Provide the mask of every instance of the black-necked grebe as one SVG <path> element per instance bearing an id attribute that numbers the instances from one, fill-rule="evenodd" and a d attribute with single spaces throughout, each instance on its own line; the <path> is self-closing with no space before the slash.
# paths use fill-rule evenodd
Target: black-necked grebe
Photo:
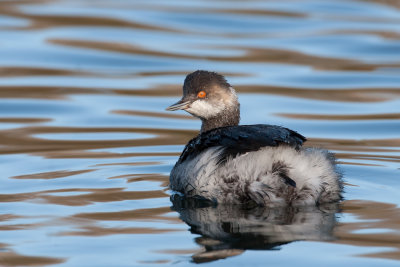
<path id="1" fill-rule="evenodd" d="M 325 150 L 310 148 L 303 148 L 302 145 L 306 138 L 296 132 L 286 128 L 278 126 L 261 124 L 255 125 L 239 125 L 240 115 L 240 105 L 235 91 L 222 75 L 212 72 L 199 70 L 187 75 L 183 87 L 183 96 L 181 100 L 166 109 L 172 111 L 182 109 L 201 119 L 202 123 L 200 134 L 196 137 L 189 141 L 171 172 L 170 177 L 170 188 L 174 191 L 182 193 L 187 197 L 206 199 L 214 202 L 240 204 L 251 202 L 261 206 L 289 205 L 317 205 L 321 203 L 334 202 L 341 199 L 342 185 L 341 174 L 336 170 L 335 160 L 332 154 Z"/>

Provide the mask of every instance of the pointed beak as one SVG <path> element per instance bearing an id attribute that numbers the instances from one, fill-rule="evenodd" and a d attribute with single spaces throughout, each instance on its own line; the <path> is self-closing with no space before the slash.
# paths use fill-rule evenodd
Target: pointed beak
<path id="1" fill-rule="evenodd" d="M 193 102 L 191 101 L 184 101 L 182 98 L 181 100 L 174 104 L 166 108 L 167 111 L 170 111 L 183 110 L 189 107 L 189 105 Z"/>

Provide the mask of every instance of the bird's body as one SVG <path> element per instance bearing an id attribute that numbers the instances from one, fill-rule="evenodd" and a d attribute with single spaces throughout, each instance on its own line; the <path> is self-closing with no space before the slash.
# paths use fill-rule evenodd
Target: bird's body
<path id="1" fill-rule="evenodd" d="M 306 138 L 296 132 L 283 127 L 271 125 L 239 125 L 239 105 L 235 91 L 222 76 L 216 73 L 204 71 L 197 71 L 187 76 L 184 86 L 184 95 L 182 100 L 167 109 L 172 110 L 183 109 L 202 120 L 201 133 L 187 144 L 179 159 L 171 172 L 170 179 L 170 188 L 174 191 L 182 193 L 187 197 L 201 198 L 220 203 L 232 203 L 236 204 L 253 203 L 260 205 L 312 205 L 340 200 L 342 188 L 341 176 L 336 169 L 334 156 L 325 150 L 301 147 Z"/>

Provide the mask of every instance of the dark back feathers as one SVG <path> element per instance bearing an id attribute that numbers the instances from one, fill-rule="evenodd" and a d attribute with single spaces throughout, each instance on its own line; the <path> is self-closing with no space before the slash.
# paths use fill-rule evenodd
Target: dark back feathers
<path id="1" fill-rule="evenodd" d="M 306 140 L 306 138 L 298 133 L 289 129 L 280 126 L 260 124 L 254 125 L 245 125 L 222 127 L 211 130 L 200 134 L 188 142 L 177 163 L 181 163 L 187 159 L 193 158 L 208 148 L 218 146 L 223 146 L 223 151 L 218 160 L 218 164 L 223 164 L 229 158 L 233 158 L 241 154 L 252 151 L 256 151 L 263 147 L 270 146 L 274 147 L 282 144 L 290 146 L 298 150 Z"/>

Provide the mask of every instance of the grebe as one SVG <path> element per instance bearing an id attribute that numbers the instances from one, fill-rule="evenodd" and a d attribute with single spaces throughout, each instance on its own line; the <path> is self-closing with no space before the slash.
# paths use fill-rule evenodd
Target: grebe
<path id="1" fill-rule="evenodd" d="M 201 132 L 187 144 L 171 172 L 170 177 L 170 186 L 171 190 L 182 193 L 185 197 L 205 199 L 217 203 L 226 203 L 239 204 L 252 203 L 262 206 L 270 206 L 291 205 L 295 206 L 310 205 L 317 205 L 340 200 L 343 186 L 341 176 L 336 167 L 334 156 L 326 150 L 302 147 L 305 137 L 294 131 L 280 126 L 259 124 L 255 125 L 239 125 L 240 115 L 240 106 L 235 90 L 222 75 L 214 72 L 199 70 L 187 75 L 184 82 L 182 99 L 166 109 L 171 111 L 184 110 L 202 120 Z"/>

